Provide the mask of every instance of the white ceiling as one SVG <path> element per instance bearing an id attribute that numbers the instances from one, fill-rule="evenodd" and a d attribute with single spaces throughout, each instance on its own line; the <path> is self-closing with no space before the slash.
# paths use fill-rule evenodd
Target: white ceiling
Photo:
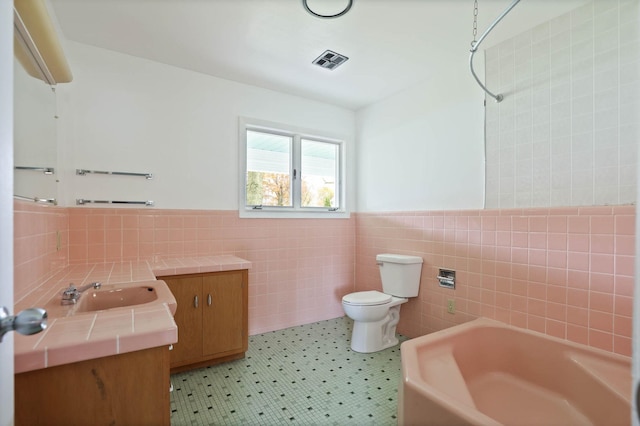
<path id="1" fill-rule="evenodd" d="M 100 47 L 215 76 L 326 102 L 356 110 L 408 88 L 426 79 L 437 78 L 453 64 L 466 66 L 472 34 L 473 0 L 355 0 L 352 9 L 340 18 L 327 20 L 313 17 L 304 10 L 301 0 L 49 0 L 66 39 Z M 522 0 L 482 44 L 484 48 L 588 2 L 588 0 Z M 479 34 L 510 4 L 512 0 L 479 0 Z M 328 48 L 351 58 L 333 72 L 310 63 Z M 347 5 L 348 0 L 308 0 L 309 7 L 323 14 L 335 13 Z"/>

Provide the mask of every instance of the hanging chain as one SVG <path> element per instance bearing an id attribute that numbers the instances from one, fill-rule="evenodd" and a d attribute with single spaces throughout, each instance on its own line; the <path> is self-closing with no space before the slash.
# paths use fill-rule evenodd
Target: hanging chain
<path id="1" fill-rule="evenodd" d="M 477 30 L 477 26 L 478 6 L 478 0 L 474 0 L 474 9 L 473 14 L 474 18 L 473 19 L 473 32 L 472 30 L 473 37 L 473 41 L 471 42 L 471 46 L 474 47 L 476 43 Z"/>

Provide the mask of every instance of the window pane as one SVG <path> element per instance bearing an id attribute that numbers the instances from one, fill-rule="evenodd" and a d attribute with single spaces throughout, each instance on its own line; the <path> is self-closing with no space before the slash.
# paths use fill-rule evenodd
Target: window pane
<path id="1" fill-rule="evenodd" d="M 290 170 L 291 170 L 291 155 L 292 141 L 291 137 L 247 130 L 247 151 L 246 204 L 253 206 L 257 205 L 270 206 L 292 206 Z"/>
<path id="2" fill-rule="evenodd" d="M 302 139 L 301 144 L 301 175 L 302 179 L 301 196 L 301 205 L 304 207 L 321 207 L 334 208 L 339 207 L 338 204 L 339 197 L 337 191 L 339 156 L 339 145 L 334 143 L 321 142 Z"/>

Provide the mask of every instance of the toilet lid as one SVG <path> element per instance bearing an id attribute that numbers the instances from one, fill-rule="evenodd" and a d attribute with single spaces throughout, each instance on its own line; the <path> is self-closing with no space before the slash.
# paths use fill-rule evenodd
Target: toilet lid
<path id="1" fill-rule="evenodd" d="M 353 305 L 379 305 L 387 303 L 392 300 L 392 296 L 387 294 L 376 291 L 362 291 L 348 294 L 343 297 L 343 302 Z"/>

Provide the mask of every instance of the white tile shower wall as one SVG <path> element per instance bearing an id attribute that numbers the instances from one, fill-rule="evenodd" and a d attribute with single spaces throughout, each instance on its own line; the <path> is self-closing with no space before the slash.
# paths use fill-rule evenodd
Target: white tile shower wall
<path id="1" fill-rule="evenodd" d="M 536 27 L 487 50 L 485 61 L 487 87 L 495 93 L 504 93 L 504 100 L 499 104 L 488 98 L 486 108 L 486 208 L 607 205 L 633 203 L 636 199 L 636 169 L 640 88 L 639 4 L 637 0 L 597 0 Z"/>

